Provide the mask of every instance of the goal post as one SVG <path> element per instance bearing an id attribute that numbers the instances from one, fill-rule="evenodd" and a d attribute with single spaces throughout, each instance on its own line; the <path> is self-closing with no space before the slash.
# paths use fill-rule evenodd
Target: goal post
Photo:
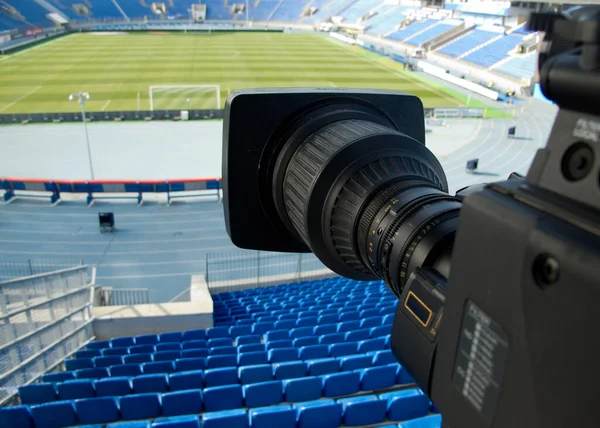
<path id="1" fill-rule="evenodd" d="M 150 111 L 159 110 L 191 110 L 214 109 L 221 109 L 221 102 L 220 85 L 214 84 L 208 85 L 154 85 L 149 87 L 149 93 Z"/>

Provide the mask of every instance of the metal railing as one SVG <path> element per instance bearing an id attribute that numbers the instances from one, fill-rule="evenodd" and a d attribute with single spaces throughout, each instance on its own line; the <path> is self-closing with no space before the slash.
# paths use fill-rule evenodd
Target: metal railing
<path id="1" fill-rule="evenodd" d="M 191 298 L 191 289 L 187 288 L 168 302 L 173 303 L 175 303 L 190 302 Z"/>
<path id="2" fill-rule="evenodd" d="M 137 288 L 126 289 L 106 287 L 98 287 L 97 290 L 96 303 L 100 306 L 114 306 L 129 305 L 148 304 L 150 303 L 149 296 L 149 289 Z"/>
<path id="3" fill-rule="evenodd" d="M 221 292 L 268 286 L 276 284 L 337 276 L 337 275 L 320 262 L 312 253 L 291 254 L 285 253 L 254 251 L 242 251 L 234 253 L 228 253 L 206 254 L 205 279 L 212 294 Z"/>
<path id="4" fill-rule="evenodd" d="M 88 280 L 86 265 L 8 281 L 0 283 L 0 406 L 14 399 L 19 386 L 33 382 L 40 378 L 44 373 L 61 365 L 64 359 L 78 349 L 93 336 L 92 325 L 92 285 Z"/>
<path id="5" fill-rule="evenodd" d="M 28 260 L 12 262 L 13 261 L 0 261 L 0 281 L 7 281 L 13 279 L 36 275 L 55 271 L 83 265 L 83 261 L 54 261 L 34 260 L 28 259 Z"/>

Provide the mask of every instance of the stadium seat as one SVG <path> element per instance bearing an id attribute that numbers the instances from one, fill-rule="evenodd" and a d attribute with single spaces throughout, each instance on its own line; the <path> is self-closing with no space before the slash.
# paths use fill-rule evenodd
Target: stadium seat
<path id="1" fill-rule="evenodd" d="M 253 365 L 241 367 L 238 370 L 238 379 L 242 385 L 273 380 L 273 367 L 269 364 L 261 364 L 259 365 Z"/>
<path id="2" fill-rule="evenodd" d="M 294 361 L 299 359 L 299 353 L 297 348 L 290 347 L 288 348 L 279 348 L 268 351 L 268 358 L 270 363 L 275 363 L 289 361 Z"/>
<path id="3" fill-rule="evenodd" d="M 150 421 L 136 421 L 134 422 L 121 422 L 113 423 L 106 425 L 106 428 L 153 428 L 152 426 L 152 422 Z M 92 426 L 92 428 L 102 428 L 100 425 L 100 427 Z M 83 427 L 78 427 L 81 428 Z"/>
<path id="4" fill-rule="evenodd" d="M 205 358 L 209 356 L 210 352 L 211 351 L 207 348 L 203 348 L 205 349 L 189 349 L 182 351 L 182 357 L 185 358 Z"/>
<path id="5" fill-rule="evenodd" d="M 312 377 L 307 377 L 283 380 L 283 384 L 285 399 L 286 402 L 299 402 L 319 399 L 322 395 L 322 379 L 318 376 L 310 376 Z"/>
<path id="6" fill-rule="evenodd" d="M 55 401 L 58 399 L 58 395 L 55 384 L 50 383 L 35 383 L 23 386 L 22 386 L 17 389 L 20 397 L 21 403 L 28 405 L 45 403 Z"/>
<path id="7" fill-rule="evenodd" d="M 193 370 L 204 370 L 206 367 L 206 358 L 182 358 L 175 361 L 176 371 L 181 372 Z"/>
<path id="8" fill-rule="evenodd" d="M 94 386 L 96 393 L 96 397 L 110 397 L 115 396 L 117 397 L 131 394 L 133 390 L 133 387 L 131 382 L 132 378 L 130 377 L 107 377 L 109 378 L 99 379 L 94 381 Z"/>
<path id="9" fill-rule="evenodd" d="M 149 335 L 144 335 L 136 336 L 136 344 L 139 345 L 155 345 L 159 342 L 158 335 L 154 334 L 147 334 Z"/>
<path id="10" fill-rule="evenodd" d="M 300 348 L 306 346 L 314 345 L 318 345 L 318 341 L 319 341 L 318 337 L 314 336 L 309 336 L 311 337 L 304 337 L 298 338 L 293 340 L 292 345 L 293 347 Z"/>
<path id="11" fill-rule="evenodd" d="M 139 353 L 137 354 L 132 354 L 124 356 L 123 355 L 123 360 L 124 364 L 138 364 L 149 363 L 153 361 L 153 355 L 149 353 L 143 354 L 144 353 Z"/>
<path id="12" fill-rule="evenodd" d="M 101 424 L 113 422 L 119 420 L 119 405 L 117 397 L 102 397 L 100 398 L 92 398 L 76 400 L 75 405 L 77 413 L 77 417 L 80 424 Z"/>
<path id="13" fill-rule="evenodd" d="M 208 347 L 211 348 L 225 346 L 231 346 L 233 342 L 231 338 L 225 337 L 218 337 L 220 338 L 209 339 L 208 342 Z"/>
<path id="14" fill-rule="evenodd" d="M 250 334 L 246 335 L 241 335 L 237 337 L 236 342 L 237 346 L 249 344 L 260 344 L 262 339 L 260 335 L 254 334 Z"/>
<path id="15" fill-rule="evenodd" d="M 50 373 L 43 375 L 42 380 L 42 382 L 52 383 L 63 382 L 63 381 L 75 379 L 75 375 L 73 372 L 67 371 L 66 372 L 62 372 Z"/>
<path id="16" fill-rule="evenodd" d="M 154 360 L 155 362 L 162 361 L 172 361 L 178 359 L 182 357 L 182 355 L 181 351 L 161 351 L 159 352 L 155 352 L 154 355 Z"/>
<path id="17" fill-rule="evenodd" d="M 396 376 L 396 367 L 389 365 L 383 366 L 371 367 L 360 370 L 361 390 L 366 391 L 382 389 L 391 387 L 395 384 Z"/>
<path id="18" fill-rule="evenodd" d="M 376 327 L 371 328 L 370 333 L 370 337 L 373 338 L 377 338 L 386 336 L 391 334 L 392 330 L 392 325 L 388 324 Z"/>
<path id="19" fill-rule="evenodd" d="M 325 358 L 329 357 L 329 345 L 311 345 L 309 346 L 305 346 L 299 349 L 299 356 L 301 360 L 307 360 L 312 359 Z"/>
<path id="20" fill-rule="evenodd" d="M 93 358 L 95 367 L 99 368 L 103 368 L 121 364 L 124 364 L 123 357 L 119 356 L 107 356 L 105 357 L 97 357 Z"/>
<path id="21" fill-rule="evenodd" d="M 366 368 L 371 367 L 372 363 L 372 356 L 364 354 L 359 354 L 355 355 L 349 355 L 339 358 L 341 371 L 348 371 Z"/>
<path id="22" fill-rule="evenodd" d="M 223 385 L 237 384 L 238 382 L 237 367 L 224 367 L 220 368 L 208 369 L 204 371 L 204 382 L 207 387 L 211 387 Z"/>
<path id="23" fill-rule="evenodd" d="M 146 363 L 142 365 L 142 369 L 144 374 L 152 374 L 171 373 L 175 371 L 175 361 L 160 361 L 158 362 L 154 362 Z"/>
<path id="24" fill-rule="evenodd" d="M 249 420 L 247 411 L 244 409 L 235 409 L 231 410 L 227 410 L 202 413 L 202 428 L 221 428 L 225 427 L 230 428 L 249 428 Z"/>
<path id="25" fill-rule="evenodd" d="M 148 394 L 137 394 L 121 397 L 119 401 L 122 419 L 127 420 L 146 419 L 155 418 L 161 415 L 162 410 L 161 405 L 161 398 L 160 394 L 154 393 Z"/>
<path id="26" fill-rule="evenodd" d="M 128 355 L 129 353 L 129 348 L 127 347 L 114 347 L 112 348 L 106 348 L 102 350 L 102 356 L 121 356 Z"/>
<path id="27" fill-rule="evenodd" d="M 323 387 L 323 395 L 326 397 L 334 397 L 353 394 L 360 390 L 360 374 L 357 372 L 343 372 L 339 373 L 335 373 L 322 376 Z"/>
<path id="28" fill-rule="evenodd" d="M 135 394 L 153 393 L 162 393 L 168 391 L 169 387 L 168 378 L 167 374 L 146 374 L 135 377 L 132 379 L 133 390 Z"/>
<path id="29" fill-rule="evenodd" d="M 272 330 L 267 332 L 264 336 L 266 342 L 270 342 L 272 341 L 289 339 L 289 330 Z"/>
<path id="30" fill-rule="evenodd" d="M 234 326 L 230 327 L 229 332 L 229 336 L 234 339 L 240 337 L 238 336 L 243 336 L 252 334 L 252 327 L 249 325 L 237 325 L 239 326 Z"/>
<path id="31" fill-rule="evenodd" d="M 257 352 L 266 350 L 266 348 L 265 344 L 259 343 L 250 343 L 252 344 L 247 344 L 239 345 L 238 348 L 238 353 Z"/>
<path id="32" fill-rule="evenodd" d="M 329 345 L 329 356 L 334 357 L 340 357 L 349 355 L 356 354 L 358 349 L 358 342 L 348 342 L 346 343 L 340 343 Z"/>
<path id="33" fill-rule="evenodd" d="M 282 381 L 266 381 L 268 382 L 263 382 L 245 385 L 242 387 L 246 407 L 261 407 L 281 403 L 283 399 L 283 386 Z"/>
<path id="34" fill-rule="evenodd" d="M 253 325 L 252 332 L 254 334 L 262 335 L 269 331 L 273 330 L 275 329 L 274 322 L 258 322 Z"/>
<path id="35" fill-rule="evenodd" d="M 236 366 L 237 360 L 237 355 L 216 355 L 207 357 L 207 368 L 212 368 L 229 367 Z"/>
<path id="36" fill-rule="evenodd" d="M 182 336 L 183 336 L 181 332 L 168 332 L 164 333 L 159 334 L 159 342 L 162 343 L 178 343 L 182 341 Z"/>
<path id="37" fill-rule="evenodd" d="M 269 362 L 268 358 L 268 354 L 265 350 L 260 352 L 247 352 L 241 353 L 237 355 L 237 365 L 240 366 L 255 365 L 262 364 L 266 364 Z"/>
<path id="38" fill-rule="evenodd" d="M 367 354 L 372 355 L 373 359 L 373 366 L 381 366 L 396 363 L 397 361 L 391 350 L 383 350 L 379 351 L 372 351 Z"/>
<path id="39" fill-rule="evenodd" d="M 183 345 L 179 342 L 169 342 L 167 343 L 160 343 L 156 345 L 155 344 L 155 348 L 156 352 L 167 351 L 181 351 Z"/>
<path id="40" fill-rule="evenodd" d="M 291 405 L 279 405 L 277 406 L 272 406 L 261 408 L 250 409 L 248 417 L 249 417 L 251 428 L 271 428 L 275 427 L 280 428 L 296 428 L 296 413 Z"/>
<path id="41" fill-rule="evenodd" d="M 214 327 L 206 329 L 206 335 L 208 339 L 221 338 L 229 337 L 229 327 L 224 326 L 220 326 L 218 327 Z"/>
<path id="42" fill-rule="evenodd" d="M 106 341 L 94 341 L 87 344 L 86 349 L 90 350 L 93 349 L 102 349 L 110 347 L 110 342 L 105 340 Z"/>
<path id="43" fill-rule="evenodd" d="M 290 339 L 285 339 L 281 340 L 274 340 L 266 342 L 266 349 L 268 350 L 280 348 L 288 348 L 293 346 L 293 341 Z"/>
<path id="44" fill-rule="evenodd" d="M 219 347 L 214 347 L 210 349 L 210 355 L 236 355 L 237 353 L 237 348 L 234 346 L 217 346 Z"/>
<path id="45" fill-rule="evenodd" d="M 296 410 L 297 416 L 297 427 L 300 428 L 327 427 L 337 427 L 341 425 L 342 419 L 342 406 L 331 399 L 321 400 L 293 404 L 293 408 Z"/>
<path id="46" fill-rule="evenodd" d="M 200 419 L 198 415 L 191 415 L 187 415 L 171 416 L 159 418 L 155 419 L 153 425 L 152 423 L 152 428 L 200 428 Z"/>
<path id="47" fill-rule="evenodd" d="M 330 333 L 332 334 L 327 334 L 320 336 L 319 343 L 322 344 L 329 344 L 340 343 L 345 342 L 345 334 L 343 333 Z"/>
<path id="48" fill-rule="evenodd" d="M 201 349 L 208 348 L 208 342 L 205 340 L 189 340 L 191 341 L 182 342 L 182 350 L 195 349 Z"/>
<path id="49" fill-rule="evenodd" d="M 154 352 L 155 352 L 155 346 L 153 345 L 137 345 L 129 347 L 129 354 L 150 354 Z"/>
<path id="50" fill-rule="evenodd" d="M 165 416 L 173 416 L 191 414 L 197 414 L 201 412 L 203 407 L 202 393 L 200 389 L 193 389 L 195 390 L 176 391 L 162 394 L 161 403 L 162 401 L 162 414 Z"/>
<path id="51" fill-rule="evenodd" d="M 132 337 L 121 337 L 119 338 L 112 338 L 110 341 L 111 347 L 113 348 L 128 347 L 136 345 L 135 339 Z"/>
<path id="52" fill-rule="evenodd" d="M 387 418 L 391 420 L 396 421 L 411 419 L 422 417 L 427 415 L 429 410 L 429 400 L 425 394 L 419 389 L 408 389 L 380 394 L 378 397 L 387 401 Z"/>
<path id="53" fill-rule="evenodd" d="M 375 395 L 364 396 L 345 398 L 336 401 L 342 405 L 343 417 L 343 424 L 346 426 L 358 426 L 378 424 L 384 421 L 386 417 L 387 400 L 381 399 Z"/>
<path id="54" fill-rule="evenodd" d="M 337 332 L 345 332 L 357 330 L 361 328 L 361 321 L 357 320 L 352 320 L 354 321 L 350 321 L 340 322 L 337 326 Z"/>
<path id="55" fill-rule="evenodd" d="M 441 415 L 437 414 L 438 415 L 432 415 L 426 416 L 403 422 L 397 425 L 400 428 L 442 428 L 442 419 Z"/>
<path id="56" fill-rule="evenodd" d="M 142 368 L 141 364 L 123 364 L 114 366 L 109 369 L 111 377 L 118 376 L 136 376 L 142 374 Z"/>
<path id="57" fill-rule="evenodd" d="M 75 375 L 76 379 L 97 379 L 107 377 L 109 376 L 109 372 L 108 368 L 93 368 L 89 369 L 84 369 L 75 371 Z"/>
<path id="58" fill-rule="evenodd" d="M 95 367 L 94 363 L 94 359 L 99 357 L 92 358 L 84 358 L 68 359 L 64 361 L 66 370 L 71 371 L 83 369 L 91 368 Z"/>
<path id="59" fill-rule="evenodd" d="M 31 406 L 30 410 L 35 424 L 35 428 L 51 428 L 66 427 L 77 424 L 76 408 L 73 401 L 69 400 L 67 401 L 58 401 Z"/>
<path id="60" fill-rule="evenodd" d="M 346 342 L 356 342 L 369 339 L 371 337 L 370 334 L 370 329 L 359 329 L 361 330 L 350 331 L 345 333 L 345 338 Z"/>
<path id="61" fill-rule="evenodd" d="M 192 370 L 190 371 L 181 372 L 177 373 L 173 373 L 169 375 L 169 389 L 172 391 L 176 391 L 194 389 L 202 389 L 204 386 L 204 374 L 203 370 Z"/>
<path id="62" fill-rule="evenodd" d="M 96 396 L 93 380 L 89 379 L 78 379 L 74 380 L 66 381 L 57 385 L 59 400 L 71 400 L 87 398 L 92 398 Z"/>
<path id="63" fill-rule="evenodd" d="M 0 408 L 0 426 L 4 428 L 34 428 L 34 422 L 30 410 L 29 406 L 23 405 L 18 406 L 6 407 Z"/>
<path id="64" fill-rule="evenodd" d="M 340 366 L 339 361 L 334 358 L 321 358 L 319 359 L 307 360 L 305 362 L 307 366 L 307 370 L 308 376 L 317 376 L 326 374 L 335 373 L 339 372 Z"/>
<path id="65" fill-rule="evenodd" d="M 83 350 L 78 350 L 75 354 L 75 358 L 91 358 L 99 356 L 103 355 L 102 354 L 102 350 L 98 349 L 87 349 Z"/>
<path id="66" fill-rule="evenodd" d="M 194 329 L 192 330 L 188 330 L 183 332 L 182 338 L 182 342 L 184 342 L 192 340 L 204 340 L 207 338 L 205 329 Z"/>
<path id="67" fill-rule="evenodd" d="M 209 412 L 223 410 L 236 409 L 242 407 L 243 402 L 243 398 L 241 386 L 236 384 L 237 385 L 226 385 L 222 386 L 208 387 L 203 390 L 203 394 L 205 411 Z"/>
<path id="68" fill-rule="evenodd" d="M 358 353 L 366 353 L 370 351 L 385 350 L 385 338 L 380 337 L 378 338 L 371 339 L 360 341 L 358 344 Z"/>
<path id="69" fill-rule="evenodd" d="M 338 332 L 337 331 L 337 323 L 331 323 L 329 324 L 325 324 L 319 325 L 314 328 L 314 335 L 317 336 L 321 336 L 330 334 Z M 336 319 L 337 321 L 337 317 L 336 315 Z"/>
<path id="70" fill-rule="evenodd" d="M 381 318 L 379 315 L 379 310 L 375 308 L 371 309 L 367 309 L 361 310 L 360 315 L 361 319 L 363 322 L 368 319 L 374 318 L 378 318 L 380 323 L 381 322 Z"/>
<path id="71" fill-rule="evenodd" d="M 406 384 L 411 384 L 415 383 L 415 380 L 411 377 L 409 373 L 397 363 L 395 364 L 389 364 L 392 366 L 397 368 L 397 372 L 396 383 L 401 385 Z"/>
<path id="72" fill-rule="evenodd" d="M 313 336 L 314 332 L 314 327 L 312 326 L 309 327 L 307 326 L 303 327 L 297 327 L 290 330 L 290 337 L 291 339 L 295 339 L 303 337 L 308 337 Z"/>
<path id="73" fill-rule="evenodd" d="M 275 328 L 279 330 L 289 330 L 295 328 L 297 324 L 297 320 L 283 320 L 281 321 L 276 321 L 275 324 Z"/>

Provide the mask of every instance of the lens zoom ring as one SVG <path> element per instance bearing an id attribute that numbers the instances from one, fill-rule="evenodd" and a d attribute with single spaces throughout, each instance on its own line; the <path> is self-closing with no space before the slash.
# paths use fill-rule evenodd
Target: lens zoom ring
<path id="1" fill-rule="evenodd" d="M 304 241 L 309 242 L 304 219 L 312 186 L 327 162 L 335 152 L 361 138 L 370 135 L 390 132 L 389 128 L 368 121 L 353 121 L 347 120 L 334 123 L 320 130 L 309 137 L 300 146 L 290 161 L 284 181 L 283 192 L 285 207 L 291 222 Z"/>

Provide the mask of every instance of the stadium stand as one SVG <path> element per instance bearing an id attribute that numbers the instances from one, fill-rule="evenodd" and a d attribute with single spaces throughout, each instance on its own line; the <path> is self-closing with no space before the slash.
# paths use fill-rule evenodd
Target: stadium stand
<path id="1" fill-rule="evenodd" d="M 437 52 L 457 58 L 476 48 L 481 45 L 490 41 L 500 35 L 496 32 L 488 31 L 476 28 L 476 29 L 438 49 Z"/>
<path id="2" fill-rule="evenodd" d="M 152 16 L 153 12 L 149 6 L 144 6 L 141 1 L 130 0 L 132 1 L 121 1 L 117 3 L 129 18 L 133 19 L 138 18 L 142 18 L 146 16 Z M 91 10 L 93 16 L 97 16 L 101 13 L 104 13 L 104 16 L 108 16 L 120 19 L 124 18 L 113 2 L 107 2 L 99 0 L 92 0 L 92 6 Z"/>
<path id="3" fill-rule="evenodd" d="M 233 17 L 228 6 L 224 5 L 227 3 L 222 0 L 205 0 L 201 2 L 207 5 L 206 20 L 223 20 L 232 19 Z"/>
<path id="4" fill-rule="evenodd" d="M 311 6 L 317 7 L 317 11 L 315 14 L 308 18 L 308 22 L 319 22 L 324 21 L 329 18 L 333 16 L 338 16 L 340 12 L 344 10 L 349 6 L 357 0 L 332 0 L 328 2 L 324 2 L 320 3 L 320 6 L 312 5 Z"/>
<path id="5" fill-rule="evenodd" d="M 363 23 L 368 26 L 367 31 L 368 34 L 386 34 L 391 31 L 405 19 L 402 13 L 408 9 L 408 7 L 400 6 L 385 5 L 378 10 L 376 15 Z"/>
<path id="6" fill-rule="evenodd" d="M 356 22 L 371 10 L 377 6 L 381 3 L 379 0 L 359 0 L 340 13 L 344 20 L 350 22 Z"/>
<path id="7" fill-rule="evenodd" d="M 248 14 L 250 19 L 256 21 L 261 21 L 268 20 L 271 15 L 275 10 L 276 7 L 280 4 L 280 0 L 261 0 L 257 2 L 250 2 Z"/>
<path id="8" fill-rule="evenodd" d="M 508 57 L 510 51 L 516 48 L 519 44 L 523 42 L 523 36 L 515 34 L 508 34 L 486 45 L 485 44 L 485 49 L 478 49 L 461 58 L 462 60 L 476 64 L 483 67 L 490 67 Z"/>
<path id="9" fill-rule="evenodd" d="M 534 76 L 537 62 L 537 52 L 532 52 L 534 53 L 524 56 L 514 56 L 506 61 L 491 68 L 496 71 L 519 79 L 524 78 L 530 78 Z"/>
<path id="10" fill-rule="evenodd" d="M 17 2 L 11 2 L 11 4 L 21 15 L 25 17 L 26 21 L 34 26 L 43 27 L 53 25 L 52 21 L 45 16 L 50 12 L 33 0 L 20 0 Z M 0 8 L 0 13 L 3 17 L 5 16 L 10 19 L 10 17 L 2 13 Z M 15 19 L 11 20 L 15 22 Z"/>
<path id="11" fill-rule="evenodd" d="M 433 26 L 409 39 L 405 42 L 411 45 L 418 46 L 443 34 L 453 28 L 458 24 L 454 22 L 449 23 L 445 22 L 439 22 L 437 25 Z"/>
<path id="12" fill-rule="evenodd" d="M 0 408 L 0 425 L 4 428 L 31 427 L 63 427 L 81 424 L 110 424 L 121 421 L 153 420 L 153 427 L 165 426 L 174 421 L 179 424 L 171 427 L 216 427 L 248 426 L 311 427 L 317 420 L 322 427 L 354 426 L 413 420 L 424 422 L 420 418 L 432 417 L 432 405 L 423 392 L 410 385 L 415 383 L 396 361 L 390 349 L 391 326 L 397 300 L 381 281 L 361 282 L 335 278 L 224 293 L 213 295 L 215 327 L 162 334 L 148 334 L 91 342 L 64 363 L 68 371 L 45 374 L 40 382 L 19 387 L 20 406 Z M 202 357 L 188 357 L 188 351 L 205 351 Z M 433 424 L 424 426 L 439 427 L 439 415 L 433 415 Z M 146 357 L 133 364 L 127 357 Z"/>
<path id="13" fill-rule="evenodd" d="M 421 21 L 415 21 L 406 26 L 405 28 L 397 30 L 387 36 L 389 39 L 403 42 L 418 34 L 419 33 L 437 25 L 438 25 L 439 21 L 435 20 L 428 19 Z"/>
<path id="14" fill-rule="evenodd" d="M 283 2 L 279 2 L 278 6 L 274 9 L 273 13 L 269 17 L 269 19 L 275 21 L 296 21 L 301 18 L 301 14 L 306 4 L 304 1 L 284 0 Z"/>

